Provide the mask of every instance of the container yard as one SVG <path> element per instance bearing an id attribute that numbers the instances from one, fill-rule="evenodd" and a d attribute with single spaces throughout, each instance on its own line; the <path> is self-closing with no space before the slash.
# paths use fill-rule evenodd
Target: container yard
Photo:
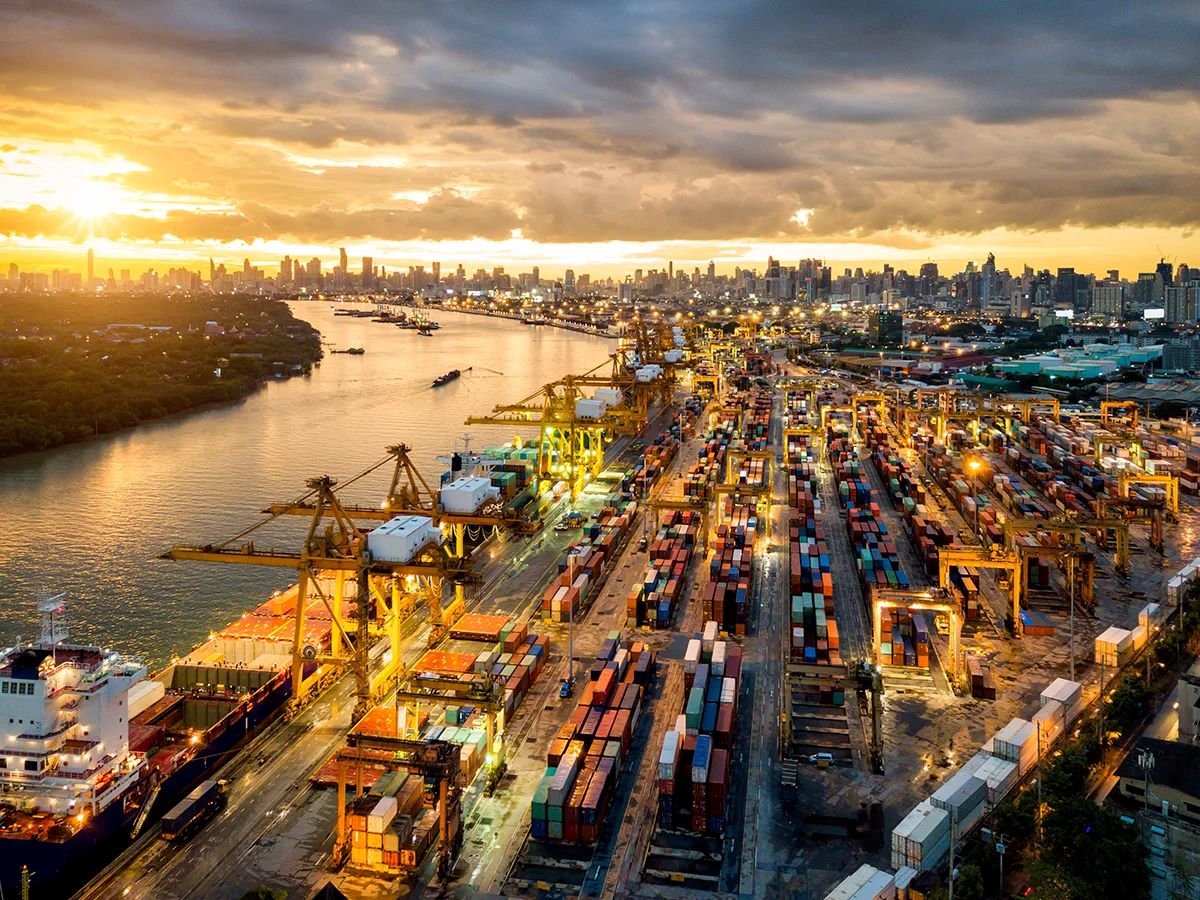
<path id="1" fill-rule="evenodd" d="M 558 497 L 564 509 L 528 542 L 537 565 L 498 561 L 486 586 L 429 632 L 408 631 L 395 681 L 311 770 L 307 782 L 324 789 L 324 836 L 334 819 L 338 884 L 364 896 L 406 880 L 522 896 L 648 896 L 657 891 L 758 896 L 779 890 L 833 897 L 923 897 L 944 877 L 951 844 L 973 839 L 1000 803 L 1024 789 L 1094 708 L 1101 678 L 1140 664 L 1200 569 L 1179 564 L 1165 523 L 1195 519 L 1187 473 L 1200 473 L 1188 452 L 1146 424 L 1098 420 L 1094 412 L 1047 402 L 893 386 L 880 394 L 839 373 L 777 372 L 776 358 L 743 348 L 712 353 L 659 416 L 660 429 L 581 481 L 572 501 L 563 444 L 551 455 L 514 445 L 498 455 L 487 477 L 463 471 L 442 480 L 444 516 L 472 518 L 514 501 L 543 517 Z M 218 657 L 286 681 L 295 668 L 295 588 L 270 599 L 179 662 L 198 669 Z M 371 548 L 377 565 L 420 565 L 440 539 L 428 522 L 389 516 Z M 310 597 L 301 634 L 317 663 L 340 642 L 336 615 Z M 577 420 L 615 427 L 625 396 L 603 387 L 572 410 Z M 134 694 L 132 740 L 144 741 L 170 690 L 149 685 Z M 358 585 L 320 580 L 355 615 Z M 651 386 L 666 371 L 640 366 L 635 380 Z M 548 464 L 554 483 L 543 491 L 533 474 Z"/>

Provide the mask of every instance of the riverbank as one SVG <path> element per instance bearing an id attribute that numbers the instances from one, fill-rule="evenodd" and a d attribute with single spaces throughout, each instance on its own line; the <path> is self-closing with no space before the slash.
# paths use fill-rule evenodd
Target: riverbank
<path id="1" fill-rule="evenodd" d="M 427 314 L 438 311 L 461 313 L 467 315 L 506 320 L 528 325 L 532 327 L 549 327 L 600 338 L 611 339 L 620 339 L 621 333 L 608 329 L 600 329 L 588 325 L 559 319 L 549 318 L 530 322 L 523 314 L 468 308 L 441 303 L 431 304 L 418 304 L 410 300 L 402 301 L 398 299 L 368 298 L 350 296 L 340 297 L 324 298 L 323 302 L 332 299 L 335 306 L 342 307 L 346 304 L 368 304 L 379 307 L 398 307 L 420 310 Z"/>
<path id="2" fill-rule="evenodd" d="M 267 298 L 226 296 L 178 297 L 163 294 L 99 298 L 74 295 L 0 296 L 0 396 L 6 397 L 6 409 L 0 417 L 0 458 L 51 449 L 244 400 L 268 382 L 309 373 L 322 356 L 319 331 L 294 316 L 284 301 Z"/>

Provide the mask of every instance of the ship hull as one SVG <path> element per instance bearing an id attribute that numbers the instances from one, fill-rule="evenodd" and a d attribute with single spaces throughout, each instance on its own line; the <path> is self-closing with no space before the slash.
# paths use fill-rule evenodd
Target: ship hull
<path id="1" fill-rule="evenodd" d="M 0 882 L 6 895 L 18 895 L 22 865 L 29 867 L 31 881 L 40 896 L 68 895 L 86 883 L 129 844 L 131 828 L 142 803 L 149 794 L 153 776 L 148 772 L 147 776 L 114 801 L 85 827 L 64 841 L 20 840 L 0 835 Z M 291 694 L 291 681 L 286 672 L 259 689 L 253 700 L 246 702 L 210 730 L 196 754 L 163 779 L 148 818 L 151 823 L 168 810 L 189 790 L 209 773 L 218 768 L 268 724 L 278 713 Z"/>

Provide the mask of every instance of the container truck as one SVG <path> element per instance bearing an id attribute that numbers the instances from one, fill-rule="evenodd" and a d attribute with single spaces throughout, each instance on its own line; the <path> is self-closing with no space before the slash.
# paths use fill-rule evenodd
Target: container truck
<path id="1" fill-rule="evenodd" d="M 223 780 L 207 780 L 198 786 L 174 807 L 162 818 L 160 836 L 164 841 L 185 841 L 201 829 L 205 823 L 226 805 L 228 781 Z"/>

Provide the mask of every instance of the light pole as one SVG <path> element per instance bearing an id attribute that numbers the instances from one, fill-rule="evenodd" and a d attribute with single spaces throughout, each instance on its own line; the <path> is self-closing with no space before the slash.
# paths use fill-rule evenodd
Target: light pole
<path id="1" fill-rule="evenodd" d="M 972 483 L 975 493 L 974 499 L 975 515 L 974 529 L 976 538 L 980 545 L 983 546 L 983 541 L 979 531 L 979 494 L 978 473 L 982 465 L 979 459 L 970 459 L 967 465 L 972 477 Z"/>

